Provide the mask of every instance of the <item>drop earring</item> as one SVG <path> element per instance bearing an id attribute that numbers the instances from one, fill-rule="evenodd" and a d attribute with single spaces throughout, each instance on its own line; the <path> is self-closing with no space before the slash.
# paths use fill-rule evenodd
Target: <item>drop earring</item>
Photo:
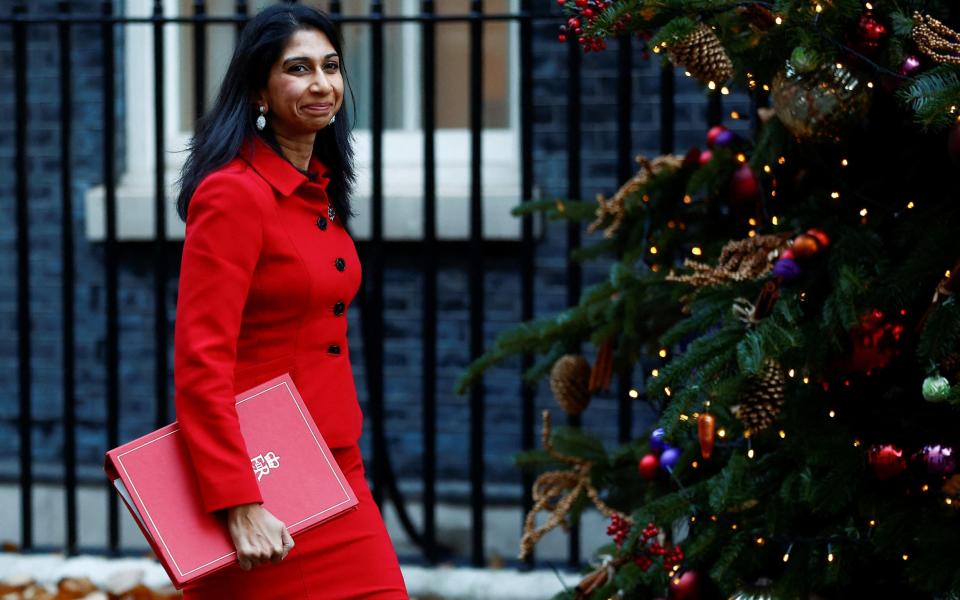
<path id="1" fill-rule="evenodd" d="M 263 105 L 260 105 L 259 108 L 260 113 L 256 120 L 256 125 L 257 129 L 262 131 L 266 127 L 265 109 Z"/>
<path id="2" fill-rule="evenodd" d="M 328 124 L 328 126 L 333 125 L 336 119 L 336 114 L 334 114 Z"/>

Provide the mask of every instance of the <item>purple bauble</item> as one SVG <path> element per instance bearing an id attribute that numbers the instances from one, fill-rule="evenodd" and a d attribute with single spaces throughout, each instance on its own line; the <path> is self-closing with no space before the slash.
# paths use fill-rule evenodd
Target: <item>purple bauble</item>
<path id="1" fill-rule="evenodd" d="M 788 258 L 779 258 L 774 266 L 773 271 L 774 276 L 778 277 L 788 282 L 799 278 L 801 274 L 801 269 L 795 260 Z"/>
<path id="2" fill-rule="evenodd" d="M 725 130 L 717 134 L 715 137 L 713 144 L 714 147 L 725 147 L 731 144 L 736 138 L 736 134 L 732 131 L 726 128 Z"/>
<path id="3" fill-rule="evenodd" d="M 907 55 L 904 59 L 901 66 L 900 71 L 901 74 L 907 77 L 912 77 L 918 73 L 921 67 L 921 63 L 919 58 L 913 55 Z"/>
<path id="4" fill-rule="evenodd" d="M 665 430 L 662 428 L 657 428 L 652 433 L 650 437 L 650 444 L 651 450 L 657 453 L 661 453 L 667 446 L 665 439 Z"/>
<path id="5" fill-rule="evenodd" d="M 955 470 L 956 464 L 956 460 L 953 456 L 953 450 L 951 447 L 938 445 L 930 445 L 924 447 L 921 452 L 925 464 L 929 473 L 935 475 L 946 475 L 951 473 Z"/>
<path id="6" fill-rule="evenodd" d="M 676 448 L 668 447 L 665 448 L 660 457 L 660 466 L 668 471 L 672 471 L 678 462 L 680 457 L 680 451 Z"/>

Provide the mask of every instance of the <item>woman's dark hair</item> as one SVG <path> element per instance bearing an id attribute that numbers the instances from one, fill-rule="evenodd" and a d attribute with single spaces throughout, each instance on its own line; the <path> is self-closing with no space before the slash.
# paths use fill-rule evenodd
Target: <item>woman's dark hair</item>
<path id="1" fill-rule="evenodd" d="M 266 86 L 271 68 L 293 35 L 300 30 L 314 28 L 325 34 L 340 57 L 340 67 L 346 87 L 349 88 L 342 52 L 342 42 L 330 18 L 320 11 L 304 5 L 284 3 L 270 6 L 259 13 L 247 23 L 241 34 L 213 106 L 197 123 L 180 179 L 181 187 L 177 201 L 177 212 L 185 222 L 190 199 L 203 178 L 237 156 L 246 138 L 258 134 L 283 157 L 282 152 L 269 126 L 260 132 L 255 127 L 257 113 L 255 100 L 257 93 Z M 313 153 L 329 170 L 327 175 L 330 179 L 326 190 L 330 201 L 345 226 L 351 215 L 349 196 L 356 178 L 345 102 L 334 123 L 317 132 Z"/>

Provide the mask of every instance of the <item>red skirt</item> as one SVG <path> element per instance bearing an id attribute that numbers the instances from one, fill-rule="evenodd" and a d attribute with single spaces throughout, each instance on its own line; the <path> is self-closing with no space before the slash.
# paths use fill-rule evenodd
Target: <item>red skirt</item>
<path id="1" fill-rule="evenodd" d="M 326 600 L 367 598 L 381 600 L 407 600 L 408 596 L 396 556 L 378 508 L 373 500 L 365 479 L 362 457 L 358 445 L 331 451 L 351 485 L 359 501 L 357 509 L 295 536 L 295 546 L 279 564 L 267 563 L 244 572 L 236 563 L 185 587 L 182 592 L 184 600 L 266 600 L 297 599 Z"/>

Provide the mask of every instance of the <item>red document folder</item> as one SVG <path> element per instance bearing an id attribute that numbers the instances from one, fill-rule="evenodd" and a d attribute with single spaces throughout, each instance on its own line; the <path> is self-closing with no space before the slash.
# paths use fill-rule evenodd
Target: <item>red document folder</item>
<path id="1" fill-rule="evenodd" d="M 105 469 L 177 589 L 192 580 L 236 562 L 237 556 L 224 518 L 203 510 L 198 486 L 185 442 L 176 422 L 106 452 Z M 292 536 L 356 507 L 357 499 L 312 419 L 289 375 L 284 374 L 237 395 L 236 406 L 241 430 L 251 458 L 251 466 L 258 478 L 265 508 L 285 523 Z"/>

